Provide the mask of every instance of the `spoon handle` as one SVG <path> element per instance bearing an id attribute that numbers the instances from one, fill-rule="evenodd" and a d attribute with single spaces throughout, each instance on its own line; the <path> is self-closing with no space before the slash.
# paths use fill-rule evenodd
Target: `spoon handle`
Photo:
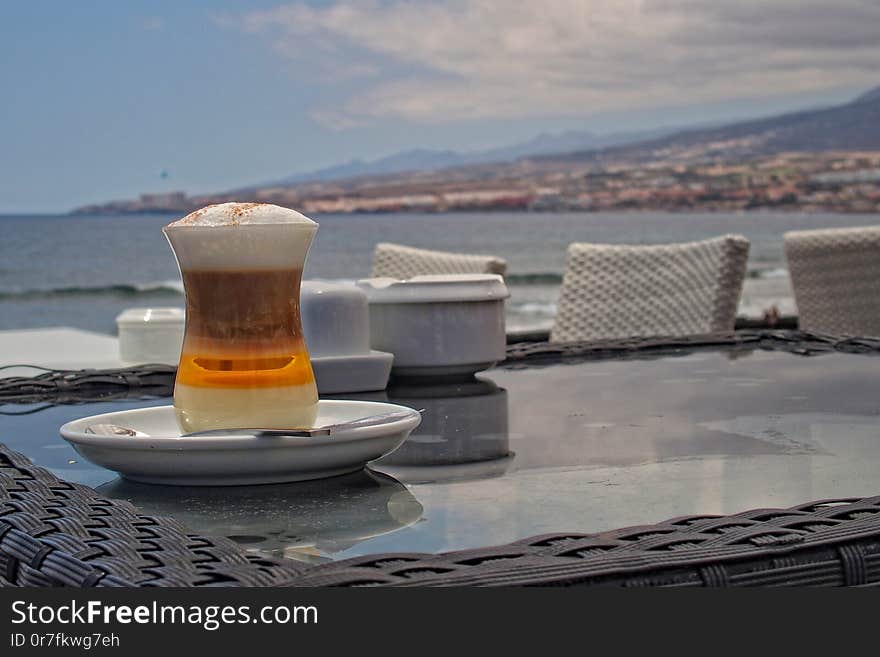
<path id="1" fill-rule="evenodd" d="M 285 436 L 306 437 L 329 436 L 338 431 L 379 425 L 384 423 L 406 418 L 411 416 L 412 411 L 394 411 L 361 418 L 345 422 L 331 424 L 313 428 L 268 429 L 258 428 L 228 428 L 209 430 L 183 434 L 184 437 L 195 437 L 215 435 L 240 434 L 247 434 L 262 437 L 281 437 Z"/>

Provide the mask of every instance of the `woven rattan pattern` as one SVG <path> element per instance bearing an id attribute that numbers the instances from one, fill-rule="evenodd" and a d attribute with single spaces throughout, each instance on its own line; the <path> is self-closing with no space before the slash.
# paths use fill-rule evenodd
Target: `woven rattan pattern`
<path id="1" fill-rule="evenodd" d="M 375 246 L 371 276 L 405 279 L 419 275 L 436 274 L 475 274 L 480 273 L 505 275 L 506 261 L 499 257 L 491 255 L 462 254 L 422 249 L 389 243 L 380 243 Z"/>
<path id="2" fill-rule="evenodd" d="M 142 365 L 121 369 L 93 370 L 52 370 L 40 367 L 11 365 L 0 368 L 0 377 L 5 369 L 16 367 L 29 367 L 34 369 L 36 375 L 25 377 L 6 377 L 0 378 L 0 404 L 10 403 L 27 404 L 49 401 L 59 404 L 68 403 L 85 403 L 137 396 L 168 396 L 172 395 L 176 367 L 165 365 Z"/>
<path id="3" fill-rule="evenodd" d="M 795 330 L 742 330 L 734 332 L 678 337 L 631 338 L 610 340 L 551 343 L 545 341 L 521 341 L 508 345 L 506 360 L 501 367 L 524 367 L 550 362 L 566 362 L 574 360 L 612 358 L 641 358 L 689 353 L 695 349 L 747 350 L 752 349 L 777 350 L 802 355 L 813 355 L 834 351 L 865 354 L 880 353 L 880 338 L 840 337 Z M 32 404 L 40 402 L 55 404 L 70 404 L 136 397 L 167 397 L 172 395 L 176 367 L 161 365 L 144 365 L 118 370 L 45 371 L 38 376 L 0 378 L 0 404 Z M 15 411 L 0 411 L 0 414 L 20 414 Z M 22 412 L 32 412 L 39 409 L 30 409 Z"/>
<path id="4" fill-rule="evenodd" d="M 313 567 L 246 554 L 230 540 L 193 535 L 172 519 L 142 516 L 128 503 L 104 499 L 88 487 L 64 482 L 0 445 L 0 584 L 34 586 L 182 586 L 571 585 L 656 586 L 841 585 L 866 585 L 880 582 L 880 497 L 816 502 L 787 509 L 762 509 L 730 516 L 689 516 L 654 525 L 589 535 L 573 533 L 539 536 L 508 545 L 441 554 L 377 554 Z"/>
<path id="5" fill-rule="evenodd" d="M 730 351 L 753 350 L 782 351 L 803 356 L 812 356 L 835 352 L 869 355 L 880 355 L 880 338 L 835 336 L 796 330 L 744 330 L 740 331 L 680 337 L 659 337 L 559 343 L 541 342 L 519 342 L 508 345 L 506 360 L 499 366 L 507 368 L 522 368 L 546 363 L 575 362 L 586 360 L 663 357 L 688 354 L 701 349 L 726 350 Z"/>
<path id="6" fill-rule="evenodd" d="M 64 482 L 0 445 L 0 584 L 32 586 L 187 586 L 572 585 L 651 586 L 864 585 L 880 582 L 880 497 L 816 502 L 787 509 L 762 509 L 730 516 L 691 516 L 653 525 L 590 535 L 570 533 L 541 536 L 508 545 L 441 554 L 390 554 L 369 556 L 313 567 L 247 555 L 229 540 L 192 535 L 173 520 L 139 515 L 130 504 L 103 499 L 88 487 Z"/>
<path id="7" fill-rule="evenodd" d="M 190 533 L 175 520 L 141 515 L 127 502 L 107 500 L 88 487 L 60 480 L 46 470 L 31 463 L 27 458 L 0 445 L 0 584 L 29 586 L 224 586 L 266 586 L 289 580 L 302 570 L 296 562 L 247 556 L 234 542 L 224 538 L 207 538 Z"/>
<path id="8" fill-rule="evenodd" d="M 787 509 L 760 509 L 729 516 L 686 516 L 655 525 L 622 529 L 600 534 L 555 534 L 535 537 L 505 546 L 434 555 L 418 554 L 375 555 L 315 567 L 293 583 L 302 586 L 360 586 L 539 585 L 672 586 L 705 587 L 751 586 L 856 586 L 880 583 L 880 497 L 864 499 L 831 500 L 808 503 Z"/>
<path id="9" fill-rule="evenodd" d="M 785 251 L 800 319 L 800 326 L 810 330 L 876 336 L 880 335 L 880 226 L 794 231 L 785 234 Z"/>
<path id="10" fill-rule="evenodd" d="M 634 335 L 684 335 L 733 329 L 745 271 L 749 245 L 748 240 L 738 235 L 727 236 L 691 243 L 637 246 L 573 243 L 568 247 L 566 268 L 558 300 L 558 309 L 550 337 L 552 342 L 622 338 Z"/>

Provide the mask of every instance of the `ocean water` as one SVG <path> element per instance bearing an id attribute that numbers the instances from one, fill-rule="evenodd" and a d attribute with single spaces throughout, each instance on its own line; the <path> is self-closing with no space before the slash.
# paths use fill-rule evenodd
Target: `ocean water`
<path id="1" fill-rule="evenodd" d="M 498 213 L 347 215 L 315 216 L 320 228 L 306 266 L 305 277 L 351 281 L 369 275 L 373 247 L 379 241 L 390 241 L 413 246 L 461 252 L 491 253 L 507 258 L 511 296 L 507 309 L 508 330 L 542 329 L 551 326 L 568 243 L 575 241 L 634 244 L 690 241 L 733 232 L 743 234 L 752 241 L 749 270 L 739 314 L 756 317 L 773 304 L 786 315 L 795 311 L 783 255 L 782 235 L 786 230 L 880 224 L 879 215 L 759 213 Z M 137 306 L 183 305 L 182 286 L 173 256 L 159 229 L 177 217 L 166 215 L 128 216 L 0 216 L 0 330 L 64 325 L 115 334 L 115 316 L 125 308 Z"/>

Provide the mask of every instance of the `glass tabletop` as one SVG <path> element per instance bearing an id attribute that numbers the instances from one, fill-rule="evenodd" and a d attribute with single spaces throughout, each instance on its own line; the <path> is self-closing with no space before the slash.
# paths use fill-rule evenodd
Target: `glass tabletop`
<path id="1" fill-rule="evenodd" d="M 593 532 L 691 514 L 727 514 L 758 507 L 788 506 L 814 499 L 874 495 L 880 490 L 880 404 L 877 393 L 880 358 L 833 352 L 807 358 L 779 351 L 695 350 L 688 355 L 603 360 L 488 370 L 467 383 L 394 384 L 384 392 L 347 396 L 398 403 L 424 410 L 422 424 L 401 448 L 363 471 L 330 479 L 282 485 L 214 488 L 167 487 L 130 483 L 84 460 L 58 434 L 58 427 L 70 419 L 107 411 L 170 403 L 170 399 L 132 400 L 48 407 L 17 405 L 0 406 L 0 441 L 65 479 L 93 486 L 106 496 L 131 501 L 147 514 L 173 516 L 197 532 L 230 537 L 246 548 L 313 562 L 387 551 L 442 551 L 498 544 L 552 531 Z"/>

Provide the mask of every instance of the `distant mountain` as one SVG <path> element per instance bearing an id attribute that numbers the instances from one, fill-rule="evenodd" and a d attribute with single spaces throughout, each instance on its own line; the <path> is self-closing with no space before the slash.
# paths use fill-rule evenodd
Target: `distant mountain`
<path id="1" fill-rule="evenodd" d="M 543 133 L 530 140 L 509 146 L 466 155 L 467 161 L 463 164 L 478 164 L 508 161 L 540 155 L 571 152 L 577 150 L 597 149 L 633 143 L 660 137 L 675 132 L 681 128 L 664 127 L 651 130 L 620 132 L 598 135 L 590 132 L 569 130 L 561 133 Z"/>
<path id="2" fill-rule="evenodd" d="M 825 108 L 794 112 L 715 127 L 684 130 L 646 141 L 599 149 L 582 149 L 563 156 L 550 155 L 540 159 L 556 161 L 589 161 L 593 162 L 626 161 L 642 162 L 656 159 L 688 161 L 717 158 L 731 159 L 755 157 L 790 151 L 813 152 L 839 150 L 880 149 L 880 86 L 867 92 L 846 104 Z"/>
<path id="3" fill-rule="evenodd" d="M 673 132 L 674 128 L 659 129 L 598 135 L 587 131 L 571 130 L 559 133 L 543 133 L 529 140 L 511 145 L 482 151 L 462 152 L 450 150 L 412 149 L 373 160 L 354 159 L 345 163 L 286 177 L 260 186 L 289 185 L 306 182 L 324 182 L 369 176 L 415 171 L 423 171 L 470 165 L 503 162 L 539 155 L 562 153 L 620 145 L 658 137 Z"/>
<path id="4" fill-rule="evenodd" d="M 856 98 L 853 102 L 857 103 L 864 102 L 871 102 L 875 101 L 880 100 L 880 85 L 862 94 Z"/>
<path id="5" fill-rule="evenodd" d="M 510 164 L 527 159 L 539 162 L 642 162 L 660 159 L 685 162 L 722 158 L 729 160 L 763 156 L 784 151 L 811 151 L 880 149 L 880 86 L 862 94 L 850 102 L 838 106 L 800 111 L 723 125 L 696 126 L 686 129 L 670 128 L 599 135 L 591 132 L 574 130 L 554 134 L 545 133 L 523 142 L 488 150 L 465 152 L 451 150 L 415 149 L 368 161 L 360 159 L 310 172 L 293 175 L 261 186 L 282 186 L 313 182 L 339 181 L 412 172 L 427 172 L 479 165 Z"/>
<path id="6" fill-rule="evenodd" d="M 443 168 L 463 164 L 463 154 L 449 150 L 412 149 L 374 160 L 367 161 L 360 159 L 354 159 L 342 164 L 332 166 L 314 171 L 292 175 L 276 181 L 270 184 L 285 185 L 315 181 L 324 182 L 371 175 L 379 175 L 404 171 Z"/>

